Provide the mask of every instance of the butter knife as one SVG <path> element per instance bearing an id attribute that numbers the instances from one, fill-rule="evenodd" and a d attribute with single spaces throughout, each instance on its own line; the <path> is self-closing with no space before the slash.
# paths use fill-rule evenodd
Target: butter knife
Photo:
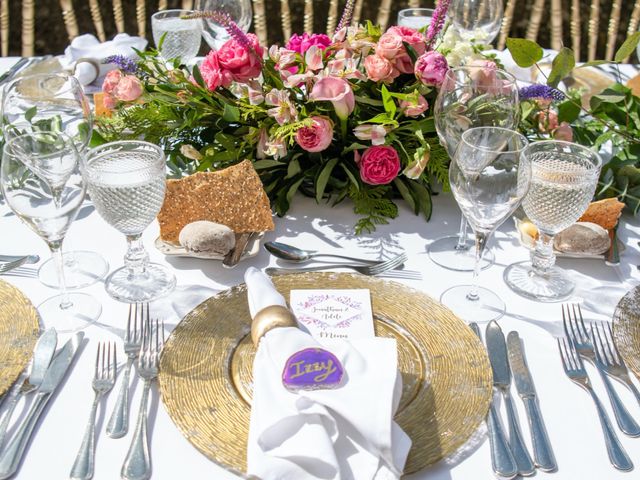
<path id="1" fill-rule="evenodd" d="M 84 332 L 77 332 L 54 357 L 45 374 L 36 396 L 29 409 L 27 414 L 0 457 L 0 480 L 8 479 L 15 474 L 19 466 L 26 447 L 37 422 L 52 394 L 64 378 L 67 371 L 72 362 L 84 336 Z"/>
<path id="2" fill-rule="evenodd" d="M 537 397 L 531 375 L 526 362 L 520 338 L 517 331 L 511 331 L 508 335 L 507 339 L 509 362 L 513 372 L 514 380 L 518 393 L 522 399 L 526 410 L 532 438 L 535 465 L 543 471 L 551 472 L 557 470 L 557 464 L 547 433 L 538 404 Z"/>
<path id="3" fill-rule="evenodd" d="M 493 399 L 490 404 L 489 414 L 486 421 L 491 451 L 491 458 L 493 471 L 501 477 L 508 479 L 515 478 L 518 474 L 518 467 L 512 453 L 495 405 Z M 476 323 L 469 323 L 470 327 L 482 343 L 482 337 L 479 329 Z"/>
<path id="4" fill-rule="evenodd" d="M 228 268 L 233 268 L 237 265 L 241 258 L 250 240 L 256 232 L 241 233 L 236 240 L 236 243 L 234 247 L 224 258 L 222 262 L 223 267 Z"/>

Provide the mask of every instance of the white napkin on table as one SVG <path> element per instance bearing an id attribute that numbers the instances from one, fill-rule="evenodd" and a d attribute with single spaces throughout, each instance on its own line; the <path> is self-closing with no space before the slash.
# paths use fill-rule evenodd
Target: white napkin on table
<path id="1" fill-rule="evenodd" d="M 253 365 L 253 397 L 248 444 L 248 473 L 264 480 L 299 480 L 310 479 L 339 480 L 396 479 L 401 475 L 412 441 L 393 420 L 402 392 L 401 377 L 397 369 L 396 340 L 385 338 L 358 339 L 350 342 L 341 340 L 321 345 L 308 334 L 297 328 L 272 328 L 260 341 Z M 286 361 L 293 353 L 309 347 L 320 347 L 331 351 L 341 361 L 347 381 L 337 389 L 289 391 L 282 385 L 282 374 Z M 263 272 L 251 267 L 245 274 L 251 315 L 270 305 L 286 306 L 286 302 Z"/>

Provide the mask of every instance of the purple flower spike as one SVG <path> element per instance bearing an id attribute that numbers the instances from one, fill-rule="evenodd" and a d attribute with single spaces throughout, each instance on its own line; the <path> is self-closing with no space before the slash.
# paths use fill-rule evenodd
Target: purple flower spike
<path id="1" fill-rule="evenodd" d="M 519 95 L 521 100 L 537 99 L 541 99 L 555 101 L 562 101 L 565 97 L 564 93 L 557 89 L 543 84 L 530 85 L 519 90 Z"/>
<path id="2" fill-rule="evenodd" d="M 136 62 L 130 58 L 123 55 L 113 55 L 106 58 L 101 62 L 104 64 L 114 64 L 123 72 L 127 74 L 134 74 L 138 73 L 138 67 Z"/>
<path id="3" fill-rule="evenodd" d="M 426 37 L 427 50 L 431 49 L 436 38 L 441 31 L 445 24 L 446 16 L 451 0 L 440 0 L 436 8 L 431 21 L 427 30 Z"/>

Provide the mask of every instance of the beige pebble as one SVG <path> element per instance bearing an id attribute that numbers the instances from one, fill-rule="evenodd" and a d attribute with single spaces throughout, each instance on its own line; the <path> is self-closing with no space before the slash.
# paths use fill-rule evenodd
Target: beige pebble
<path id="1" fill-rule="evenodd" d="M 608 250 L 610 246 L 610 239 L 607 230 L 596 224 L 588 222 L 579 222 L 574 224 L 558 234 L 554 240 L 554 246 L 556 250 L 566 253 L 601 254 Z"/>
<path id="2" fill-rule="evenodd" d="M 225 255 L 235 247 L 235 234 L 228 226 L 208 221 L 195 221 L 184 226 L 179 234 L 179 242 L 188 252 L 200 253 L 204 252 Z"/>

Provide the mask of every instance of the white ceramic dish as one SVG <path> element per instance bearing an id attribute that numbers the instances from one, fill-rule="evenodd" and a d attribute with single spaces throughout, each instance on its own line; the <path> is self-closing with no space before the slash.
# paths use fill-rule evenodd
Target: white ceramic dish
<path id="1" fill-rule="evenodd" d="M 170 256 L 185 257 L 212 260 L 223 260 L 224 256 L 218 254 L 214 254 L 203 252 L 189 252 L 181 246 L 172 244 L 164 241 L 159 237 L 155 240 L 154 244 L 157 249 L 165 255 Z M 261 232 L 256 235 L 253 235 L 246 247 L 245 251 L 240 260 L 256 256 L 259 252 L 261 241 L 264 236 L 264 232 Z M 239 235 L 236 233 L 236 242 Z"/>

